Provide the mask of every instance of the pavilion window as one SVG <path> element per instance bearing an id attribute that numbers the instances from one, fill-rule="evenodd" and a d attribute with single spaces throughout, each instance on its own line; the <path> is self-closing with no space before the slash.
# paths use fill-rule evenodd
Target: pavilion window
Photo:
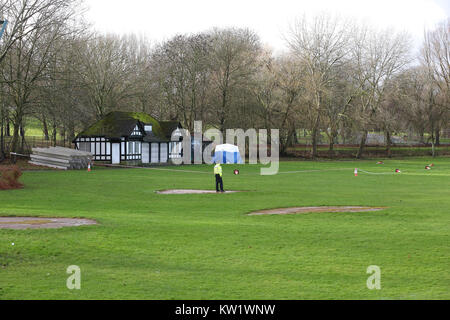
<path id="1" fill-rule="evenodd" d="M 134 142 L 136 143 L 135 154 L 141 154 L 141 142 Z"/>

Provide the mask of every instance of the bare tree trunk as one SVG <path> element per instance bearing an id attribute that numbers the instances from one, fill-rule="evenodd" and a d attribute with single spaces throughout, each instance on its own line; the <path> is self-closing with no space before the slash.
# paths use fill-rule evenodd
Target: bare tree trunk
<path id="1" fill-rule="evenodd" d="M 61 130 L 60 134 L 62 138 L 63 142 L 63 146 L 65 147 L 66 143 L 66 130 L 64 126 Z"/>
<path id="2" fill-rule="evenodd" d="M 336 154 L 334 148 L 335 142 L 336 144 L 336 139 L 338 135 L 338 132 L 336 130 L 332 130 L 328 137 L 329 139 L 329 152 L 330 156 L 334 156 Z"/>
<path id="3" fill-rule="evenodd" d="M 13 135 L 11 145 L 10 152 L 18 152 L 19 134 L 19 129 L 20 125 L 18 123 L 14 123 L 13 131 Z"/>
<path id="4" fill-rule="evenodd" d="M 47 141 L 49 141 L 49 134 L 47 122 L 45 117 L 44 116 L 42 123 L 43 123 L 43 127 L 44 139 Z"/>
<path id="5" fill-rule="evenodd" d="M 5 159 L 5 155 L 4 140 L 4 120 L 3 104 L 1 110 L 0 115 L 0 124 L 1 122 L 0 129 L 0 163 Z"/>
<path id="6" fill-rule="evenodd" d="M 389 130 L 385 130 L 386 149 L 387 157 L 390 158 L 392 157 L 391 150 L 391 134 Z"/>
<path id="7" fill-rule="evenodd" d="M 222 94 L 222 99 L 220 117 L 220 130 L 224 135 L 225 131 L 225 112 L 227 104 L 227 93 L 226 89 L 225 89 Z"/>
<path id="8" fill-rule="evenodd" d="M 336 141 L 337 135 L 332 135 L 330 140 L 329 143 L 329 153 L 330 157 L 334 157 L 338 154 L 337 153 L 334 148 L 334 147 L 336 143 Z"/>
<path id="9" fill-rule="evenodd" d="M 440 128 L 436 128 L 435 133 L 435 142 L 436 146 L 440 146 Z"/>
<path id="10" fill-rule="evenodd" d="M 9 152 L 13 152 L 20 153 L 19 146 L 19 140 L 23 133 L 22 126 L 23 121 L 23 117 L 22 113 L 18 110 L 18 112 L 14 114 L 13 123 L 13 135 L 11 145 Z"/>
<path id="11" fill-rule="evenodd" d="M 318 112 L 312 131 L 312 147 L 311 156 L 314 160 L 317 157 L 318 153 L 317 149 L 318 139 L 319 127 L 320 115 Z"/>
<path id="12" fill-rule="evenodd" d="M 53 142 L 53 146 L 56 147 L 57 143 L 57 129 L 56 122 L 53 123 L 52 138 Z"/>
<path id="13" fill-rule="evenodd" d="M 295 144 L 293 145 L 298 144 L 299 139 L 298 138 L 298 134 L 297 129 L 294 129 L 294 135 L 293 140 L 294 138 L 293 144 Z"/>
<path id="14" fill-rule="evenodd" d="M 282 142 L 280 148 L 280 154 L 285 155 L 287 155 L 287 148 L 293 146 L 295 139 L 296 141 L 296 136 L 295 129 L 291 128 L 287 133 L 286 139 L 283 141 Z M 271 141 L 271 138 L 269 134 L 268 137 L 269 141 Z"/>
<path id="15" fill-rule="evenodd" d="M 72 142 L 75 138 L 75 129 L 73 123 L 70 123 L 68 130 L 67 138 L 69 145 L 70 147 L 72 143 Z"/>
<path id="16" fill-rule="evenodd" d="M 316 127 L 314 127 L 312 131 L 312 147 L 311 156 L 314 160 L 317 156 L 317 139 L 318 131 Z"/>
<path id="17" fill-rule="evenodd" d="M 8 118 L 8 114 L 7 112 L 5 116 L 6 122 L 6 129 L 5 136 L 7 137 L 11 137 L 11 132 L 10 123 Z"/>
<path id="18" fill-rule="evenodd" d="M 432 157 L 435 158 L 436 154 L 436 152 L 435 145 L 436 147 L 435 140 L 434 132 L 433 130 L 431 136 L 432 152 Z"/>
<path id="19" fill-rule="evenodd" d="M 367 130 L 364 130 L 362 134 L 360 142 L 358 151 L 356 157 L 357 159 L 361 159 L 363 154 L 367 138 L 368 132 Z"/>
<path id="20" fill-rule="evenodd" d="M 20 126 L 20 130 L 21 142 L 20 153 L 24 153 L 25 151 L 25 147 L 26 143 L 25 138 L 25 130 L 23 126 L 23 125 Z"/>

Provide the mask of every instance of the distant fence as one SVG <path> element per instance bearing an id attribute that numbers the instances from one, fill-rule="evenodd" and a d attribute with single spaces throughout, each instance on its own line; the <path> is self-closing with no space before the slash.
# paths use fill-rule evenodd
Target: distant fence
<path id="1" fill-rule="evenodd" d="M 47 140 L 43 137 L 27 136 L 24 140 L 22 153 L 27 154 L 31 154 L 33 148 L 39 147 L 44 148 L 54 146 L 58 146 L 70 148 L 73 148 L 73 144 L 69 141 L 61 139 L 57 139 L 55 144 L 53 140 Z M 4 137 L 5 145 L 5 153 L 8 154 L 11 152 L 12 137 Z M 22 147 L 22 137 L 19 137 L 18 145 Z"/>
<path id="2" fill-rule="evenodd" d="M 450 129 L 444 129 L 442 135 L 444 138 L 450 138 Z"/>
<path id="3" fill-rule="evenodd" d="M 358 152 L 359 146 L 357 145 L 345 145 L 339 144 L 334 146 L 333 151 L 330 151 L 328 145 L 318 145 L 318 158 L 354 158 Z M 428 156 L 432 155 L 431 145 L 422 144 L 420 145 L 392 145 L 390 151 L 392 157 Z M 364 148 L 364 152 L 363 156 L 368 158 L 387 157 L 388 155 L 385 145 L 369 145 Z M 303 144 L 297 144 L 287 150 L 288 155 L 300 158 L 310 158 L 311 154 L 311 145 Z M 450 155 L 450 144 L 441 144 L 435 148 L 437 156 L 446 156 Z"/>
<path id="4" fill-rule="evenodd" d="M 431 136 L 427 134 L 421 137 L 416 135 L 399 134 L 395 134 L 390 137 L 391 144 L 396 145 L 410 146 L 427 145 L 431 143 Z M 340 135 L 337 136 L 334 141 L 336 145 L 356 145 L 360 143 L 362 135 L 359 133 L 350 136 Z M 383 132 L 371 132 L 367 134 L 366 145 L 370 145 L 377 146 L 386 144 L 386 138 Z M 301 130 L 299 135 L 297 133 L 297 144 L 306 145 L 312 145 L 312 138 L 309 131 Z M 450 129 L 441 130 L 440 143 L 442 144 L 446 144 L 450 143 Z M 329 139 L 325 133 L 321 132 L 317 137 L 317 143 L 321 145 L 325 145 L 329 143 Z"/>

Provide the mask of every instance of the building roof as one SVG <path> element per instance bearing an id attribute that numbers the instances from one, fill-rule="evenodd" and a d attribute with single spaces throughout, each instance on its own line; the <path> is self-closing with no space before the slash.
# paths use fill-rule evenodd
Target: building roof
<path id="1" fill-rule="evenodd" d="M 82 137 L 102 137 L 110 139 L 119 139 L 123 137 L 130 137 L 137 124 L 143 132 L 145 125 L 152 125 L 152 132 L 146 132 L 141 139 L 145 142 L 166 142 L 171 141 L 173 131 L 183 127 L 179 121 L 159 121 L 146 113 L 114 111 L 109 113 L 104 117 L 76 136 L 75 140 Z M 211 140 L 202 135 L 202 141 L 204 142 L 211 143 Z M 194 140 L 194 132 L 190 135 L 193 142 Z"/>
<path id="2" fill-rule="evenodd" d="M 146 132 L 146 134 L 143 138 L 143 141 L 146 142 L 166 142 L 170 140 L 166 138 L 162 138 L 156 135 L 152 132 Z"/>
<path id="3" fill-rule="evenodd" d="M 104 137 L 112 139 L 130 136 L 136 125 L 141 124 L 152 125 L 152 134 L 154 141 L 167 141 L 165 130 L 162 129 L 158 121 L 146 113 L 130 112 L 124 112 L 116 111 L 109 113 L 103 118 L 76 136 L 78 137 Z"/>
<path id="4" fill-rule="evenodd" d="M 178 121 L 160 121 L 159 123 L 163 132 L 165 133 L 166 138 L 170 140 L 173 132 L 178 128 L 182 128 L 181 123 Z"/>

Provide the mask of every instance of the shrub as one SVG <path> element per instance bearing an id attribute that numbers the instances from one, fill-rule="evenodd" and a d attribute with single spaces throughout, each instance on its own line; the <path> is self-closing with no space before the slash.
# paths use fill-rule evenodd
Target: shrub
<path id="1" fill-rule="evenodd" d="M 22 188 L 23 184 L 19 182 L 19 178 L 22 174 L 22 173 L 18 166 L 14 165 L 15 166 L 0 166 L 0 190 L 5 190 Z"/>

